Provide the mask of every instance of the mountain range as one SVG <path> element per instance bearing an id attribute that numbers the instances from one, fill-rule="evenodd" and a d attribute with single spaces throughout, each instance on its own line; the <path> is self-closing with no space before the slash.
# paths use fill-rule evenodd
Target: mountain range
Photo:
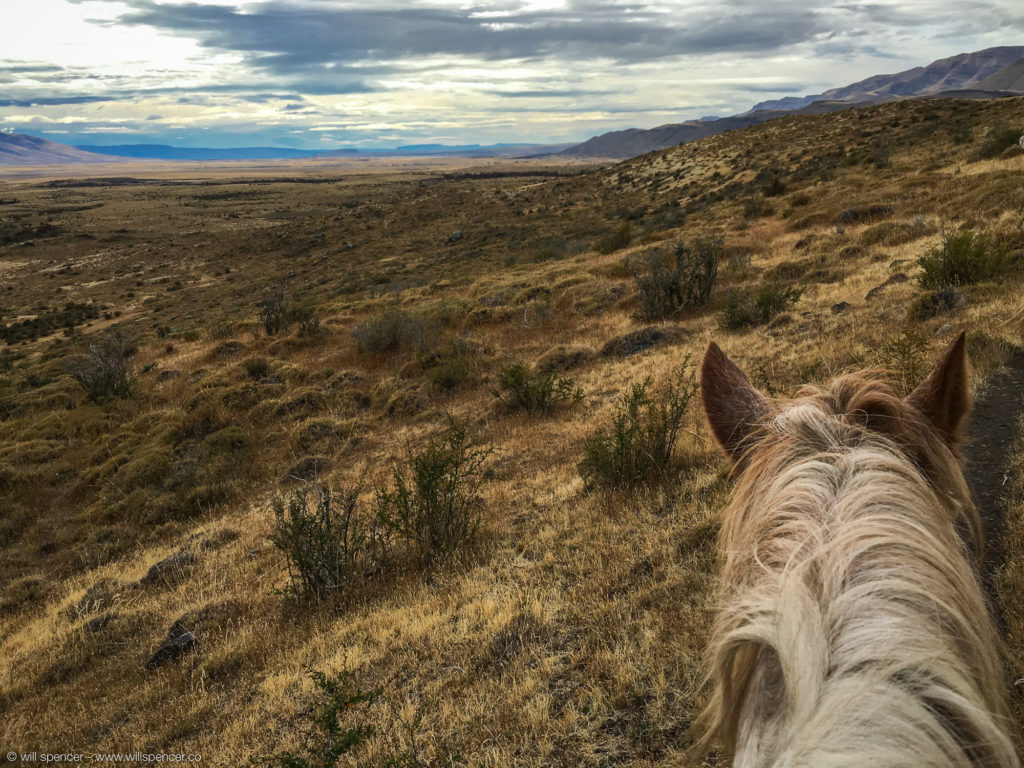
<path id="1" fill-rule="evenodd" d="M 623 159 L 791 114 L 816 114 L 900 99 L 944 96 L 966 98 L 989 98 L 1024 93 L 1024 46 L 992 48 L 970 53 L 964 53 L 895 74 L 878 75 L 823 93 L 761 102 L 744 114 L 712 120 L 701 119 L 644 130 L 630 129 L 602 134 L 561 152 L 565 156 Z"/>
<path id="2" fill-rule="evenodd" d="M 123 162 L 126 158 L 156 160 L 224 161 L 346 157 L 417 156 L 425 155 L 475 157 L 558 155 L 567 157 L 625 159 L 731 130 L 740 129 L 786 115 L 819 114 L 894 100 L 946 96 L 964 98 L 987 98 L 1024 94 L 1024 46 L 1003 46 L 953 56 L 894 74 L 878 75 L 817 94 L 764 101 L 742 114 L 719 118 L 704 118 L 647 129 L 632 128 L 603 134 L 576 145 L 511 144 L 446 146 L 437 144 L 413 145 L 387 149 L 302 150 L 277 147 L 201 148 L 148 144 L 106 146 L 92 145 L 70 146 L 27 135 L 0 132 L 0 165 L 46 165 L 50 164 Z"/>

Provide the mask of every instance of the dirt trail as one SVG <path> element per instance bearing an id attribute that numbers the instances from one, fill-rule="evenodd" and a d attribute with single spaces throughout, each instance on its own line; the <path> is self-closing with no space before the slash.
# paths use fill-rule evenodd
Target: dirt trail
<path id="1" fill-rule="evenodd" d="M 1024 349 L 1016 348 L 1009 360 L 987 382 L 970 415 L 965 450 L 965 475 L 981 517 L 985 539 L 985 554 L 982 566 L 982 578 L 991 598 L 995 597 L 994 578 L 1005 557 L 1005 541 L 1006 523 L 1004 509 L 1004 496 L 1010 491 L 1009 461 L 1020 437 L 1021 414 L 1024 410 Z"/>

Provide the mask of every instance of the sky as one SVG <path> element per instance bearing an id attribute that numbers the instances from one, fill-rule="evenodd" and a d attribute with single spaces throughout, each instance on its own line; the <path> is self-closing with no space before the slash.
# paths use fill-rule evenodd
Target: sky
<path id="1" fill-rule="evenodd" d="M 0 0 L 0 130 L 35 135 L 70 144 L 160 143 L 194 147 L 277 146 L 310 149 L 390 147 L 413 144 L 566 143 L 626 127 L 648 128 L 702 117 L 740 114 L 762 100 L 819 92 L 876 74 L 896 72 L 963 52 L 1024 43 L 1024 1 L 914 0 L 847 2 L 812 0 L 475 0 Z"/>

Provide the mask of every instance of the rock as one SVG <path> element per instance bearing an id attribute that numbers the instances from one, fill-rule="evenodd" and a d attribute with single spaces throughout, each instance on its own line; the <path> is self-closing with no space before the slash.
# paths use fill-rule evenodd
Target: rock
<path id="1" fill-rule="evenodd" d="M 328 458 L 320 456 L 306 457 L 290 468 L 285 479 L 298 480 L 312 482 L 318 480 L 323 473 L 331 468 L 332 464 Z"/>
<path id="2" fill-rule="evenodd" d="M 942 313 L 960 309 L 966 302 L 966 296 L 952 288 L 944 288 L 922 297 L 911 306 L 909 313 L 912 318 L 921 321 L 928 320 Z"/>
<path id="3" fill-rule="evenodd" d="M 210 356 L 217 359 L 235 356 L 242 352 L 246 348 L 243 343 L 236 341 L 227 341 L 220 344 L 211 352 Z"/>
<path id="4" fill-rule="evenodd" d="M 195 564 L 197 560 L 196 556 L 189 550 L 180 550 L 150 567 L 146 574 L 139 582 L 139 586 L 149 586 L 159 583 L 168 583 L 178 580 L 188 573 Z"/>
<path id="5" fill-rule="evenodd" d="M 71 620 L 91 614 L 110 607 L 120 595 L 121 585 L 111 579 L 101 579 L 86 591 L 76 605 L 66 607 L 65 614 Z"/>
<path id="6" fill-rule="evenodd" d="M 117 614 L 106 613 L 102 615 L 89 620 L 83 625 L 83 629 L 87 632 L 92 633 L 96 633 L 102 631 Z"/>
<path id="7" fill-rule="evenodd" d="M 799 239 L 794 245 L 794 250 L 802 250 L 808 247 L 814 239 L 813 235 L 809 234 Z"/>
<path id="8" fill-rule="evenodd" d="M 671 343 L 680 339 L 683 335 L 678 329 L 649 326 L 614 338 L 605 343 L 600 352 L 600 356 L 609 357 L 613 356 L 622 357 L 629 356 L 663 344 Z"/>
<path id="9" fill-rule="evenodd" d="M 948 333 L 953 330 L 953 326 L 950 324 L 943 324 L 935 333 L 936 336 L 940 336 Z"/>
<path id="10" fill-rule="evenodd" d="M 842 314 L 851 306 L 847 301 L 842 301 L 831 306 L 831 310 L 833 314 Z"/>
<path id="11" fill-rule="evenodd" d="M 899 284 L 907 281 L 909 278 L 906 274 L 901 272 L 891 276 L 881 284 L 869 290 L 865 296 L 865 299 L 870 299 L 874 297 L 887 287 L 894 284 Z"/>
<path id="12" fill-rule="evenodd" d="M 574 347 L 558 346 L 549 350 L 541 356 L 536 365 L 538 370 L 549 373 L 554 373 L 567 370 L 586 362 L 594 357 L 593 351 L 584 347 Z"/>
<path id="13" fill-rule="evenodd" d="M 166 663 L 175 660 L 187 652 L 198 649 L 198 640 L 192 632 L 186 630 L 179 634 L 168 637 L 146 663 L 146 669 L 153 670 Z M 177 623 L 172 628 L 172 632 L 178 627 Z"/>
<path id="14" fill-rule="evenodd" d="M 451 244 L 460 241 L 463 237 L 463 233 L 460 229 L 451 233 L 448 237 L 447 242 Z"/>

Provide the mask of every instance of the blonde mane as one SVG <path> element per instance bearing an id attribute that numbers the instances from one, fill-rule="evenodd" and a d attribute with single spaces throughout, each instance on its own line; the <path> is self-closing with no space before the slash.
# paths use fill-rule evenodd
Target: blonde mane
<path id="1" fill-rule="evenodd" d="M 1020 766 L 1010 729 L 998 638 L 979 586 L 974 559 L 981 546 L 979 523 L 961 472 L 957 451 L 962 415 L 945 423 L 931 417 L 925 394 L 901 400 L 885 385 L 860 374 L 841 378 L 826 389 L 805 387 L 793 400 L 774 405 L 760 397 L 716 346 L 705 359 L 704 398 L 713 431 L 736 462 L 737 482 L 720 534 L 720 607 L 710 646 L 710 700 L 699 724 L 705 732 L 702 749 L 718 742 L 739 766 L 877 767 L 916 766 Z M 963 394 L 946 388 L 938 395 L 962 399 L 966 414 L 965 386 Z M 714 401 L 724 394 L 734 398 L 727 406 Z M 750 391 L 728 392 L 730 386 L 747 387 Z"/>

